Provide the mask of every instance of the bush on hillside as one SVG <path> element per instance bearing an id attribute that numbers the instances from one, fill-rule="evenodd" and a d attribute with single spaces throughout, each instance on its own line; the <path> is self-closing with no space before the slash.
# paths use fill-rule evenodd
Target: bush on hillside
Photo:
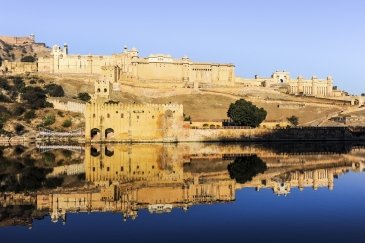
<path id="1" fill-rule="evenodd" d="M 62 87 L 62 86 L 55 84 L 49 84 L 44 87 L 45 92 L 49 94 L 52 97 L 63 97 L 64 95 L 64 91 Z"/>
<path id="2" fill-rule="evenodd" d="M 55 122 L 55 116 L 53 115 L 46 115 L 44 118 L 43 124 L 44 126 L 48 126 L 54 124 Z"/>
<path id="3" fill-rule="evenodd" d="M 48 105 L 46 99 L 46 94 L 43 89 L 39 87 L 27 86 L 24 90 L 23 95 L 22 93 L 22 98 L 28 106 L 32 108 L 32 109 L 36 109 L 48 107 Z"/>
<path id="4" fill-rule="evenodd" d="M 263 108 L 259 108 L 250 102 L 243 99 L 239 99 L 235 103 L 231 103 L 227 112 L 227 116 L 231 118 L 235 124 L 241 126 L 258 127 L 263 120 L 265 120 L 267 113 Z"/>
<path id="5" fill-rule="evenodd" d="M 35 111 L 34 110 L 30 110 L 26 112 L 25 111 L 24 117 L 27 121 L 28 120 L 35 118 Z"/>
<path id="6" fill-rule="evenodd" d="M 81 100 L 86 102 L 90 101 L 91 97 L 88 93 L 84 92 L 82 93 L 78 93 L 78 94 L 77 98 Z"/>

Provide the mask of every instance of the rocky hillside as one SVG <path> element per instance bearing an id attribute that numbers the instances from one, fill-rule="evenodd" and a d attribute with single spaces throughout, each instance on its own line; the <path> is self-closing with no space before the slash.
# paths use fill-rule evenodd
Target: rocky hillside
<path id="1" fill-rule="evenodd" d="M 2 61 L 3 60 L 16 61 L 20 61 L 22 57 L 26 56 L 41 57 L 46 56 L 50 54 L 50 48 L 46 47 L 45 45 L 41 43 L 27 44 L 19 46 L 12 45 L 0 40 L 0 65 Z"/>

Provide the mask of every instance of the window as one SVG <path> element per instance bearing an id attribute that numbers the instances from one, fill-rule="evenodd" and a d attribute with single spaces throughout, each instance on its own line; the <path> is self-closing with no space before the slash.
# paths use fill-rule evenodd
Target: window
<path id="1" fill-rule="evenodd" d="M 97 115 L 93 114 L 93 118 L 97 117 L 95 116 Z"/>
<path id="2" fill-rule="evenodd" d="M 121 117 L 122 118 L 124 118 L 124 114 L 122 112 Z"/>
<path id="3" fill-rule="evenodd" d="M 108 118 L 110 118 L 110 114 L 108 112 L 107 117 Z"/>
<path id="4" fill-rule="evenodd" d="M 104 90 L 105 94 L 107 91 L 107 89 L 105 87 Z"/>
<path id="5" fill-rule="evenodd" d="M 120 168 L 120 171 L 124 171 L 124 167 L 122 165 Z"/>
<path id="6" fill-rule="evenodd" d="M 110 169 L 108 166 L 107 169 L 108 173 Z"/>
<path id="7" fill-rule="evenodd" d="M 97 90 L 98 94 L 100 92 L 100 88 L 98 88 Z"/>

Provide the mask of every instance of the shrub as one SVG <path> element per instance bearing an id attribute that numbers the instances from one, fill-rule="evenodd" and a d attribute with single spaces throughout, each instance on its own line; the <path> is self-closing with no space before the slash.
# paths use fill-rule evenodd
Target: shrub
<path id="1" fill-rule="evenodd" d="M 44 126 L 48 126 L 54 124 L 55 122 L 55 116 L 53 115 L 46 115 L 44 118 L 43 124 Z"/>
<path id="2" fill-rule="evenodd" d="M 21 135 L 22 134 L 24 130 L 24 126 L 20 124 L 16 124 L 14 128 L 17 135 Z"/>
<path id="3" fill-rule="evenodd" d="M 5 95 L 4 96 L 1 92 L 0 94 L 0 102 L 10 103 L 11 101 L 11 99 Z"/>
<path id="4" fill-rule="evenodd" d="M 64 121 L 62 125 L 63 127 L 67 128 L 71 126 L 72 124 L 71 120 L 68 119 Z"/>
<path id="5" fill-rule="evenodd" d="M 4 124 L 5 124 L 10 117 L 10 113 L 7 109 L 6 107 L 2 106 L 0 106 L 0 129 L 3 129 Z"/>
<path id="6" fill-rule="evenodd" d="M 21 105 L 17 105 L 13 110 L 13 112 L 12 112 L 14 116 L 20 116 L 25 112 L 25 108 Z"/>
<path id="7" fill-rule="evenodd" d="M 236 125 L 243 126 L 258 127 L 263 120 L 265 120 L 267 113 L 263 108 L 259 108 L 250 102 L 243 99 L 239 99 L 235 103 L 231 103 L 227 112 L 227 116 L 231 118 Z"/>
<path id="8" fill-rule="evenodd" d="M 43 158 L 46 165 L 52 165 L 54 164 L 56 159 L 55 155 L 51 152 L 46 152 L 43 154 Z"/>
<path id="9" fill-rule="evenodd" d="M 43 108 L 47 107 L 46 96 L 46 95 L 43 89 L 39 87 L 27 86 L 24 90 L 22 97 L 26 102 L 32 109 L 36 109 Z"/>
<path id="10" fill-rule="evenodd" d="M 52 97 L 63 97 L 64 95 L 64 91 L 62 87 L 62 86 L 55 84 L 49 84 L 47 85 L 46 85 L 44 89 L 45 89 L 45 92 L 49 94 Z"/>
<path id="11" fill-rule="evenodd" d="M 8 80 L 3 78 L 0 78 L 0 88 L 6 90 L 10 90 L 10 87 L 8 83 Z"/>
<path id="12" fill-rule="evenodd" d="M 88 93 L 84 92 L 82 93 L 78 93 L 78 94 L 77 98 L 81 100 L 86 102 L 90 101 L 91 97 Z"/>
<path id="13" fill-rule="evenodd" d="M 35 111 L 34 110 L 30 110 L 26 112 L 25 111 L 24 118 L 28 120 L 35 118 Z"/>
<path id="14" fill-rule="evenodd" d="M 25 56 L 21 58 L 21 62 L 35 62 L 35 57 L 28 55 L 26 56 Z"/>
<path id="15" fill-rule="evenodd" d="M 293 125 L 296 126 L 299 124 L 299 118 L 293 115 L 294 116 L 292 116 L 286 119 Z"/>
<path id="16" fill-rule="evenodd" d="M 17 76 L 13 78 L 13 85 L 14 83 L 13 90 L 14 90 L 18 92 L 22 92 L 25 87 L 25 85 L 24 81 L 21 77 L 17 77 Z"/>

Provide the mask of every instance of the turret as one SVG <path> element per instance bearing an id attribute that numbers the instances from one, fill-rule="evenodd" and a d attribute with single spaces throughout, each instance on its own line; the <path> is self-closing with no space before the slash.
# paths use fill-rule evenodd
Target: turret
<path id="1" fill-rule="evenodd" d="M 68 47 L 67 43 L 64 43 L 63 52 L 64 55 L 68 55 Z"/>
<path id="2" fill-rule="evenodd" d="M 94 99 L 98 99 L 101 98 L 107 100 L 111 99 L 110 98 L 110 95 L 112 91 L 112 85 L 110 81 L 106 80 L 96 80 L 95 83 L 94 87 L 95 87 Z"/>

